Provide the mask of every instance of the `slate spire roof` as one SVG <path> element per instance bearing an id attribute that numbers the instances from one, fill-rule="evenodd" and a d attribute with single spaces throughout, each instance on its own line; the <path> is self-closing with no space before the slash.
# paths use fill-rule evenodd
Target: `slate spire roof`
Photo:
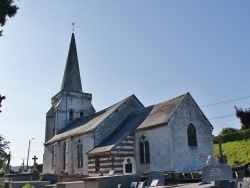
<path id="1" fill-rule="evenodd" d="M 64 73 L 62 85 L 61 90 L 69 91 L 74 92 L 82 92 L 82 87 L 80 74 L 78 61 L 77 52 L 76 46 L 74 33 L 72 33 L 71 41 L 68 54 L 66 65 Z"/>

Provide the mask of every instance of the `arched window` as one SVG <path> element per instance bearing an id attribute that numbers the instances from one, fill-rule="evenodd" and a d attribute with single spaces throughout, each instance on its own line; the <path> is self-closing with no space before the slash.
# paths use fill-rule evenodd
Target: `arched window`
<path id="1" fill-rule="evenodd" d="M 197 140 L 196 129 L 195 127 L 191 122 L 188 126 L 187 132 L 188 140 L 188 146 L 197 146 Z"/>
<path id="2" fill-rule="evenodd" d="M 83 167 L 83 149 L 82 144 L 79 138 L 77 146 L 77 161 L 78 167 Z"/>
<path id="3" fill-rule="evenodd" d="M 73 111 L 71 109 L 69 112 L 69 121 L 73 121 Z"/>
<path id="4" fill-rule="evenodd" d="M 149 143 L 146 137 L 144 135 L 142 136 L 141 136 L 139 145 L 140 149 L 140 163 L 142 164 L 146 163 L 150 163 L 150 152 Z"/>

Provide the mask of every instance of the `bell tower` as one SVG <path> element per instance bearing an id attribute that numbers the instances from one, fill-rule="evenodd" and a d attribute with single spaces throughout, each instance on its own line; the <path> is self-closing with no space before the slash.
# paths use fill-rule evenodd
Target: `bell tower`
<path id="1" fill-rule="evenodd" d="M 52 107 L 50 109 L 46 114 L 46 120 L 45 143 L 54 136 L 64 130 L 70 124 L 75 120 L 82 117 L 95 113 L 95 110 L 91 102 L 92 100 L 92 94 L 83 92 L 82 87 L 79 66 L 75 38 L 74 33 L 72 33 L 70 45 L 67 59 L 63 79 L 61 89 L 51 100 Z"/>

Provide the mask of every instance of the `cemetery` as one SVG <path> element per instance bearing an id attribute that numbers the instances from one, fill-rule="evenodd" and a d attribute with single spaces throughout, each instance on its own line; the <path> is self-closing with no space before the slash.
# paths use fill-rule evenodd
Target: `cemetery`
<path id="1" fill-rule="evenodd" d="M 191 172 L 159 171 L 150 171 L 146 173 L 138 173 L 137 171 L 136 162 L 134 157 L 125 157 L 123 161 L 123 174 L 116 174 L 116 170 L 110 170 L 108 174 L 99 174 L 99 176 L 88 176 L 79 174 L 75 175 L 63 174 L 58 175 L 54 174 L 43 174 L 37 170 L 36 156 L 33 157 L 34 163 L 33 165 L 28 172 L 23 169 L 20 169 L 19 173 L 7 173 L 4 177 L 0 178 L 0 187 L 13 188 L 21 188 L 28 184 L 32 185 L 36 188 L 40 188 L 44 187 L 49 188 L 120 188 L 151 188 L 149 187 L 162 188 L 178 187 L 187 188 L 191 187 L 208 188 L 250 188 L 250 163 L 245 164 L 244 166 L 232 167 L 226 164 L 228 158 L 223 154 L 222 141 L 218 136 L 219 150 L 220 155 L 216 158 L 213 154 L 208 156 L 206 163 L 201 172 Z"/>
<path id="2" fill-rule="evenodd" d="M 204 188 L 202 187 L 221 188 L 250 188 L 250 163 L 247 164 L 241 167 L 232 167 L 224 163 L 221 164 L 214 156 L 209 156 L 206 163 L 201 172 L 186 173 L 176 172 L 170 172 L 152 171 L 144 174 L 136 173 L 136 165 L 133 157 L 125 158 L 123 162 L 123 175 L 116 175 L 114 170 L 110 171 L 108 175 L 102 175 L 94 177 L 77 175 L 78 176 L 71 176 L 66 174 L 62 175 L 46 174 L 42 174 L 36 170 L 36 162 L 28 172 L 10 173 L 5 175 L 4 177 L 0 179 L 0 187 L 13 188 L 21 188 L 27 184 L 33 185 L 36 188 L 40 188 L 44 187 L 49 188 L 51 187 L 56 188 L 127 188 L 173 187 L 197 187 Z"/>

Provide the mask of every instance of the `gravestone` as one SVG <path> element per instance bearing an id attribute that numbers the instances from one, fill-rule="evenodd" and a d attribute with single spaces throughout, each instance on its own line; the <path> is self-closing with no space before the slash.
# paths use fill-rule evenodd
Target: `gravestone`
<path id="1" fill-rule="evenodd" d="M 244 165 L 245 173 L 245 177 L 250 177 L 250 163 L 248 163 Z"/>
<path id="2" fill-rule="evenodd" d="M 192 179 L 193 177 L 192 178 L 192 173 L 184 173 L 184 177 L 187 179 Z"/>
<path id="3" fill-rule="evenodd" d="M 236 178 L 240 179 L 244 178 L 245 174 L 245 171 L 237 171 L 235 172 Z"/>
<path id="4" fill-rule="evenodd" d="M 250 177 L 245 177 L 245 179 L 244 177 L 242 182 L 238 182 L 238 184 L 237 188 L 250 188 Z"/>
<path id="5" fill-rule="evenodd" d="M 42 181 L 50 181 L 51 184 L 54 184 L 58 182 L 58 175 L 46 173 L 44 174 L 42 174 L 40 178 L 41 178 Z"/>
<path id="6" fill-rule="evenodd" d="M 144 182 L 139 182 L 138 187 L 136 188 L 143 188 Z"/>
<path id="7" fill-rule="evenodd" d="M 209 156 L 207 161 L 206 163 L 207 165 L 202 168 L 202 181 L 205 182 L 215 181 L 215 186 L 212 187 L 223 188 L 231 188 L 235 187 L 235 183 L 229 181 L 233 179 L 232 170 L 231 166 L 224 164 L 219 164 L 214 161 L 214 157 L 213 156 Z"/>
<path id="8" fill-rule="evenodd" d="M 152 185 L 153 180 L 158 180 L 157 182 L 158 184 L 156 185 L 160 186 L 163 186 L 164 184 L 165 179 L 164 172 L 162 171 L 149 171 L 147 175 L 149 181 L 150 179 Z"/>
<path id="9" fill-rule="evenodd" d="M 150 187 L 156 187 L 158 184 L 159 180 L 157 179 L 153 179 L 150 185 Z"/>
<path id="10" fill-rule="evenodd" d="M 114 170 L 110 170 L 109 172 L 109 176 L 113 176 L 114 174 Z"/>
<path id="11" fill-rule="evenodd" d="M 232 174 L 232 170 L 230 166 L 225 164 L 221 164 L 219 165 L 208 165 L 202 168 L 202 180 L 203 182 L 216 181 L 227 180 L 231 180 L 233 179 Z"/>
<path id="12" fill-rule="evenodd" d="M 123 162 L 123 174 L 126 175 L 131 174 L 135 174 L 136 172 L 136 163 L 134 157 L 126 157 Z"/>
<path id="13" fill-rule="evenodd" d="M 130 186 L 130 188 L 136 188 L 137 186 L 137 182 L 132 182 Z"/>

